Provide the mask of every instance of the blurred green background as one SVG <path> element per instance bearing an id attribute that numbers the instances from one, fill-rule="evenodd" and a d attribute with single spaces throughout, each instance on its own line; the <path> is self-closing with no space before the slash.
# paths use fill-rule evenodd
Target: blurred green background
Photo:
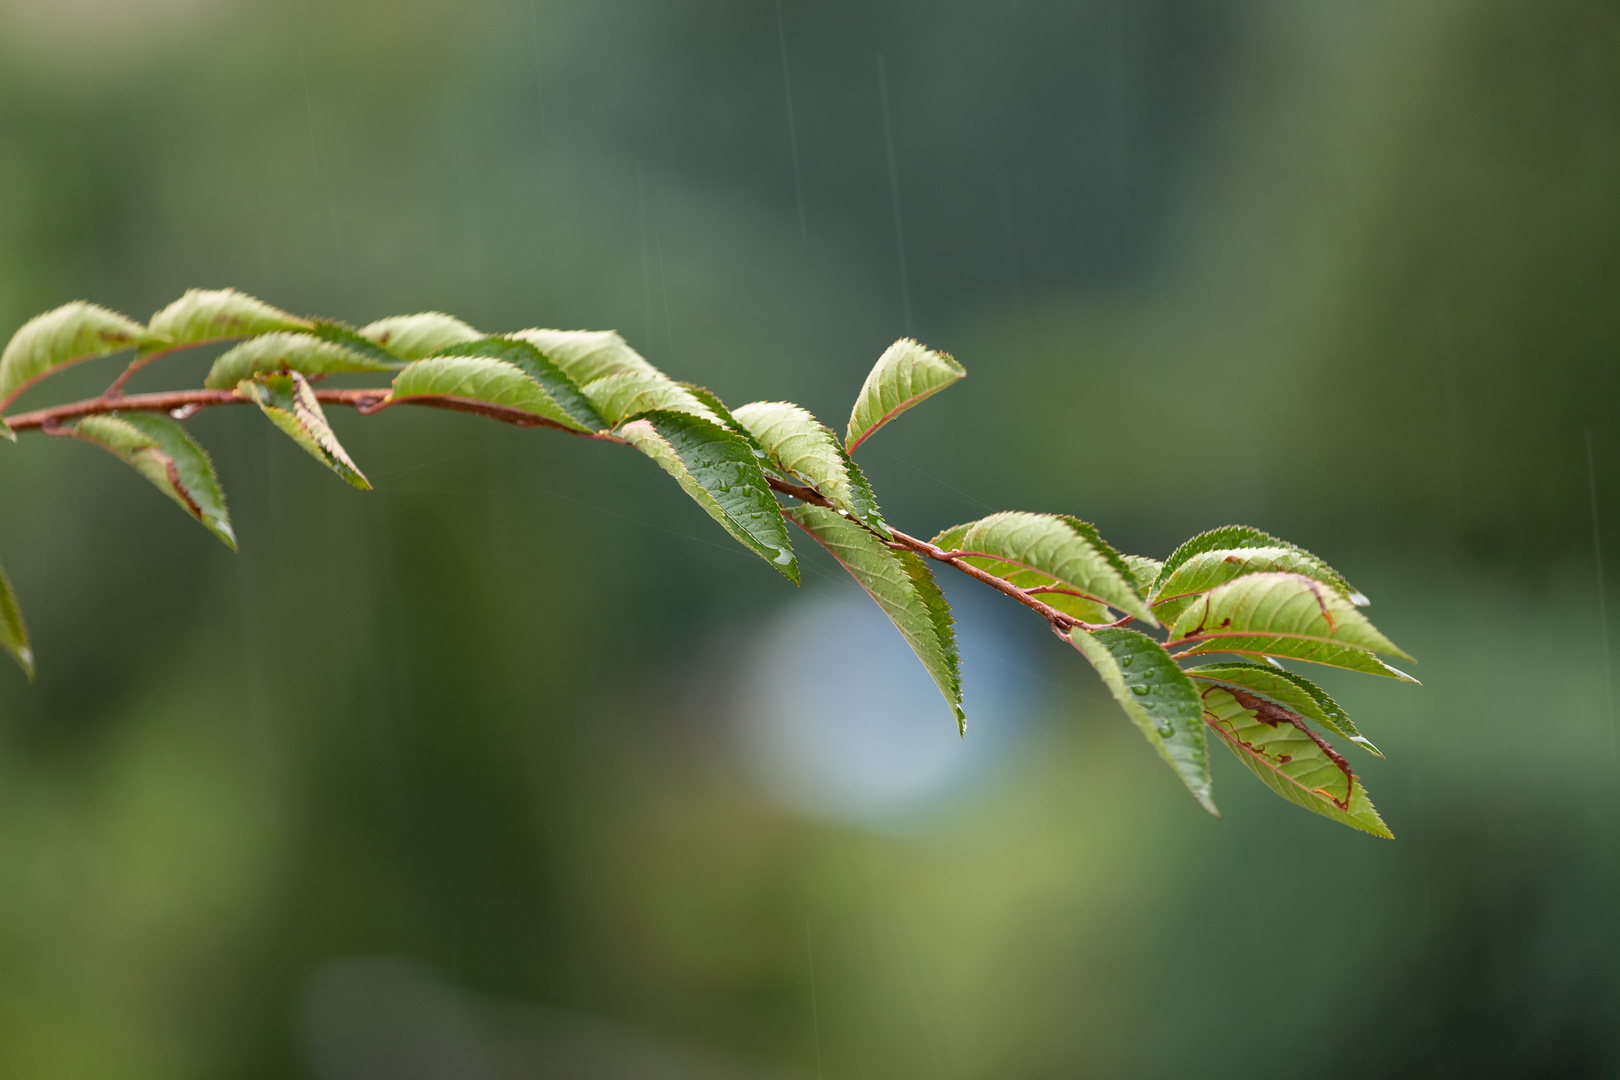
<path id="1" fill-rule="evenodd" d="M 237 286 L 283 307 L 351 320 L 442 308 L 486 329 L 616 327 L 656 363 L 735 402 L 788 397 L 840 427 L 867 367 L 902 333 L 957 355 L 971 378 L 886 431 L 861 454 L 891 519 L 919 535 L 1005 507 L 1079 514 L 1124 549 L 1159 556 L 1196 530 L 1244 521 L 1322 552 L 1373 598 L 1378 625 L 1419 658 L 1423 688 L 1324 678 L 1389 758 L 1356 762 L 1397 841 L 1383 843 L 1287 806 L 1220 754 L 1217 821 L 1200 813 L 1070 652 L 1022 619 L 960 592 L 972 726 L 964 743 L 913 662 L 812 546 L 797 594 L 636 455 L 445 413 L 333 419 L 378 490 L 355 493 L 247 412 L 204 413 L 190 425 L 216 456 L 243 545 L 234 557 L 105 453 L 32 435 L 0 451 L 0 550 L 32 621 L 41 679 L 0 670 L 0 1076 L 25 1078 L 380 1077 L 1584 1077 L 1620 1075 L 1620 783 L 1595 532 L 1620 546 L 1620 8 L 1597 0 L 1183 0 L 461 0 L 0 0 L 0 332 L 78 296 L 144 317 L 190 286 Z M 21 404 L 97 392 L 116 360 L 59 376 Z M 205 356 L 149 370 L 140 387 L 195 385 Z"/>

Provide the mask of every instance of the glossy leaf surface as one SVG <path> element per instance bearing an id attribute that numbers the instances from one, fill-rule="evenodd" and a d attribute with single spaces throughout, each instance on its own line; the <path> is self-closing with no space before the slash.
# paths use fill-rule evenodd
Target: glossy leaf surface
<path id="1" fill-rule="evenodd" d="M 1241 551 L 1249 549 L 1286 549 L 1299 557 L 1292 570 L 1324 582 L 1359 606 L 1367 604 L 1366 598 L 1352 587 L 1341 575 L 1312 553 L 1255 528 L 1235 525 L 1222 527 L 1202 533 L 1182 543 L 1165 562 L 1153 591 L 1155 595 L 1173 595 L 1165 587 L 1168 578 L 1196 555 L 1218 551 Z"/>
<path id="2" fill-rule="evenodd" d="M 228 389 L 259 374 L 296 371 L 308 378 L 318 378 L 335 373 L 397 370 L 403 362 L 381 361 L 342 345 L 307 333 L 277 331 L 250 338 L 228 350 L 218 357 L 205 379 L 205 385 L 212 389 Z"/>
<path id="3" fill-rule="evenodd" d="M 597 411 L 609 424 L 618 425 L 642 413 L 653 411 L 680 412 L 706 420 L 722 428 L 726 426 L 721 416 L 685 387 L 659 372 L 626 371 L 608 375 L 584 385 L 583 391 Z"/>
<path id="4" fill-rule="evenodd" d="M 1284 544 L 1243 548 L 1218 549 L 1194 554 L 1184 560 L 1177 568 L 1154 582 L 1153 609 L 1161 621 L 1171 625 L 1202 594 L 1247 574 L 1274 572 L 1293 573 L 1322 582 L 1347 599 L 1352 596 L 1340 575 L 1309 553 Z"/>
<path id="5" fill-rule="evenodd" d="M 805 409 L 787 402 L 755 402 L 734 411 L 735 418 L 762 446 L 775 466 L 786 476 L 801 478 L 836 507 L 885 536 L 889 536 L 871 487 L 857 465 L 848 456 L 832 431 L 821 424 Z"/>
<path id="6" fill-rule="evenodd" d="M 582 386 L 605 376 L 625 372 L 638 372 L 645 375 L 659 374 L 658 370 L 631 348 L 616 331 L 565 331 L 541 329 L 528 329 L 509 335 L 533 344 L 577 384 Z"/>
<path id="7" fill-rule="evenodd" d="M 34 656 L 25 623 L 11 583 L 5 573 L 4 568 L 0 566 L 0 645 L 20 665 L 31 682 L 35 674 Z"/>
<path id="8" fill-rule="evenodd" d="M 803 504 L 790 512 L 791 518 L 827 549 L 874 599 L 916 653 L 950 707 L 961 734 L 965 734 L 966 721 L 962 706 L 961 678 L 952 617 L 944 597 L 923 560 L 912 552 L 895 552 L 865 528 L 828 508 Z"/>
<path id="9" fill-rule="evenodd" d="M 1212 798 L 1212 786 L 1203 719 L 1203 702 L 1195 685 L 1157 642 L 1138 632 L 1122 628 L 1106 628 L 1091 632 L 1076 627 L 1069 635 L 1071 642 L 1091 663 L 1125 712 L 1206 810 L 1219 816 Z"/>
<path id="10" fill-rule="evenodd" d="M 218 290 L 192 289 L 153 316 L 150 325 L 151 330 L 177 344 L 194 344 L 282 331 L 307 331 L 313 327 L 313 322 L 290 314 L 233 288 Z"/>
<path id="11" fill-rule="evenodd" d="M 527 341 L 512 337 L 489 336 L 448 346 L 437 355 L 487 357 L 503 361 L 517 368 L 541 387 L 549 398 L 557 404 L 574 422 L 571 426 L 594 432 L 605 429 L 608 425 L 580 387 L 539 349 Z"/>
<path id="12" fill-rule="evenodd" d="M 912 339 L 902 339 L 887 349 L 869 374 L 858 396 L 849 421 L 845 442 L 846 449 L 852 453 L 877 430 L 904 411 L 965 377 L 965 369 L 949 355 L 928 349 Z"/>
<path id="13" fill-rule="evenodd" d="M 1133 583 L 1133 569 L 1089 524 L 1067 516 L 1018 512 L 1005 512 L 947 530 L 934 539 L 934 544 L 949 551 L 964 551 L 966 561 L 1019 587 L 1038 591 L 1039 599 L 1060 611 L 1092 624 L 1113 621 L 1105 609 L 1110 607 L 1157 626 L 1149 607 Z"/>
<path id="14" fill-rule="evenodd" d="M 735 538 L 797 584 L 799 572 L 779 506 L 751 448 L 741 437 L 703 418 L 680 412 L 652 411 L 620 428 L 619 435 L 659 464 L 679 482 L 682 488 Z"/>
<path id="15" fill-rule="evenodd" d="M 1198 652 L 1250 652 L 1349 667 L 1341 650 L 1358 651 L 1370 658 L 1374 651 L 1411 659 L 1377 630 L 1348 599 L 1320 581 L 1291 573 L 1259 573 L 1240 577 L 1201 596 L 1183 612 L 1170 631 L 1171 643 L 1198 642 Z M 1375 670 L 1371 664 L 1356 660 L 1354 670 Z"/>
<path id="16" fill-rule="evenodd" d="M 480 339 L 483 335 L 458 318 L 438 312 L 426 312 L 411 315 L 393 316 L 375 321 L 359 329 L 357 333 L 402 360 L 413 361 L 441 354 L 447 349 Z"/>
<path id="17" fill-rule="evenodd" d="M 437 357 L 412 363 L 394 379 L 392 398 L 399 401 L 428 397 L 452 398 L 495 405 L 532 415 L 564 428 L 579 431 L 590 431 L 559 405 L 541 385 L 512 363 L 486 357 Z"/>
<path id="18" fill-rule="evenodd" d="M 1149 596 L 1149 592 L 1163 567 L 1161 562 L 1147 557 L 1121 554 L 1121 558 L 1128 571 L 1130 581 L 1138 593 L 1145 598 Z"/>
<path id="19" fill-rule="evenodd" d="M 1362 784 L 1341 757 L 1337 761 L 1316 738 L 1285 720 L 1268 720 L 1238 701 L 1229 690 L 1211 686 L 1203 691 L 1203 707 L 1209 725 L 1234 754 L 1269 787 L 1285 799 L 1331 819 L 1384 838 L 1394 838 L 1373 807 Z"/>
<path id="20" fill-rule="evenodd" d="M 285 375 L 262 375 L 239 385 L 238 392 L 256 403 L 274 424 L 314 457 L 355 487 L 368 490 L 371 486 L 336 438 L 310 385 L 300 373 L 293 372 Z"/>
<path id="21" fill-rule="evenodd" d="M 1199 666 L 1187 671 L 1194 679 L 1233 686 L 1252 692 L 1323 726 L 1380 757 L 1382 753 L 1362 735 L 1339 704 L 1315 683 L 1293 672 L 1269 665 L 1240 662 Z"/>
<path id="22" fill-rule="evenodd" d="M 153 335 L 144 327 L 123 315 L 84 301 L 75 301 L 31 319 L 16 331 L 0 355 L 0 410 L 4 408 L 31 385 L 53 372 L 82 361 L 137 347 L 154 339 Z"/>
<path id="23" fill-rule="evenodd" d="M 236 542 L 218 477 L 208 454 L 179 423 L 167 417 L 150 413 L 130 412 L 84 417 L 70 431 L 75 437 L 99 445 L 134 468 L 185 511 L 235 551 Z"/>

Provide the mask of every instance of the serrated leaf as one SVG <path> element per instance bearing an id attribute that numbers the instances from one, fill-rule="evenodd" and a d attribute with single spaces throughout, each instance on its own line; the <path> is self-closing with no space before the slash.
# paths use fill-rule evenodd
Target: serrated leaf
<path id="1" fill-rule="evenodd" d="M 1372 657 L 1374 651 L 1411 659 L 1377 630 L 1350 601 L 1326 584 L 1301 575 L 1284 573 L 1260 573 L 1243 576 L 1202 595 L 1184 611 L 1170 630 L 1170 644 L 1196 643 L 1193 653 L 1253 653 L 1333 665 L 1411 680 L 1408 676 Z"/>
<path id="2" fill-rule="evenodd" d="M 806 503 L 789 512 L 794 521 L 826 548 L 873 598 L 911 646 L 951 708 L 961 734 L 965 734 L 966 720 L 961 704 L 961 680 L 951 610 L 923 560 L 913 552 L 892 550 L 866 529 L 830 509 Z"/>
<path id="3" fill-rule="evenodd" d="M 482 334 L 458 318 L 438 312 L 426 312 L 411 315 L 393 316 L 375 321 L 359 329 L 358 334 L 403 360 L 412 361 L 443 354 L 446 350 L 483 338 Z"/>
<path id="4" fill-rule="evenodd" d="M 799 572 L 778 504 L 751 448 L 741 437 L 708 420 L 682 412 L 654 410 L 624 425 L 617 433 L 664 468 L 697 503 L 740 542 L 760 556 L 797 585 Z"/>
<path id="5" fill-rule="evenodd" d="M 22 668 L 31 682 L 35 677 L 34 657 L 25 623 L 12 586 L 2 566 L 0 568 L 0 644 Z"/>
<path id="6" fill-rule="evenodd" d="M 1275 703 L 1323 726 L 1380 757 L 1382 753 L 1362 735 L 1342 708 L 1322 688 L 1300 675 L 1274 666 L 1241 662 L 1206 665 L 1190 669 L 1186 672 L 1194 679 L 1223 684 L 1254 692 Z"/>
<path id="7" fill-rule="evenodd" d="M 1195 685 L 1157 642 L 1138 632 L 1122 628 L 1105 628 L 1090 632 L 1077 627 L 1068 635 L 1072 644 L 1088 659 L 1125 712 L 1203 807 L 1213 815 L 1220 816 L 1212 799 L 1212 786 L 1203 721 L 1203 702 Z"/>
<path id="8" fill-rule="evenodd" d="M 1365 606 L 1368 602 L 1365 596 L 1355 589 L 1335 570 L 1309 551 L 1255 528 L 1235 525 L 1222 527 L 1199 534 L 1179 545 L 1165 562 L 1152 591 L 1153 596 L 1173 596 L 1165 587 L 1170 577 L 1195 556 L 1218 551 L 1240 551 L 1248 549 L 1284 549 L 1294 553 L 1298 558 L 1293 566 L 1284 568 L 1325 582 L 1358 606 Z"/>
<path id="9" fill-rule="evenodd" d="M 528 329 L 510 335 L 534 345 L 576 383 L 581 386 L 611 374 L 634 372 L 651 375 L 661 373 L 632 349 L 616 331 L 566 331 L 543 329 Z"/>
<path id="10" fill-rule="evenodd" d="M 1017 586 L 1035 592 L 1043 602 L 1088 624 L 1113 621 L 1105 609 L 1110 607 L 1156 626 L 1151 610 L 1134 585 L 1132 569 L 1116 551 L 1102 539 L 1093 525 L 1064 515 L 1003 512 L 944 531 L 932 541 L 945 550 L 963 552 L 965 561 Z"/>
<path id="11" fill-rule="evenodd" d="M 261 375 L 238 385 L 238 393 L 255 402 L 273 423 L 314 457 L 355 487 L 368 490 L 371 486 L 336 438 L 308 381 L 298 371 L 285 374 Z"/>
<path id="12" fill-rule="evenodd" d="M 256 336 L 233 347 L 218 357 L 205 379 L 205 386 L 211 389 L 227 389 L 263 373 L 299 372 L 307 378 L 319 378 L 334 373 L 389 371 L 399 369 L 403 363 L 385 355 L 383 360 L 362 354 L 342 344 L 320 338 L 311 333 L 278 331 Z"/>
<path id="13" fill-rule="evenodd" d="M 417 398 L 446 398 L 491 404 L 529 414 L 566 429 L 583 432 L 591 430 L 577 421 L 553 399 L 539 383 L 514 364 L 493 357 L 433 357 L 411 363 L 394 380 L 391 398 L 402 401 Z"/>
<path id="14" fill-rule="evenodd" d="M 182 345 L 224 340 L 279 331 L 309 331 L 314 323 L 281 310 L 232 288 L 219 290 L 192 289 L 153 316 L 150 325 L 152 331 Z"/>
<path id="15" fill-rule="evenodd" d="M 1163 564 L 1157 560 L 1141 556 L 1122 554 L 1121 558 L 1129 572 L 1130 581 L 1140 595 L 1147 597 L 1162 568 Z"/>
<path id="16" fill-rule="evenodd" d="M 805 409 L 788 402 L 755 402 L 741 407 L 732 414 L 765 450 L 773 463 L 785 476 L 802 478 L 834 506 L 886 537 L 891 535 L 884 523 L 873 492 L 862 472 L 843 449 L 833 432 L 820 423 Z"/>
<path id="17" fill-rule="evenodd" d="M 1173 571 L 1155 580 L 1151 602 L 1156 615 L 1164 623 L 1173 623 L 1201 594 L 1244 575 L 1271 572 L 1295 573 L 1322 582 L 1347 599 L 1352 599 L 1351 592 L 1340 575 L 1310 553 L 1288 546 L 1255 546 L 1244 548 L 1225 548 L 1195 553 L 1186 559 Z"/>
<path id="18" fill-rule="evenodd" d="M 209 455 L 176 420 L 154 414 L 131 412 L 86 416 L 69 429 L 70 435 L 100 446 L 130 465 L 234 551 L 237 545 L 219 481 Z"/>
<path id="19" fill-rule="evenodd" d="M 1382 838 L 1394 838 L 1368 799 L 1365 788 L 1346 762 L 1317 737 L 1284 719 L 1267 718 L 1238 700 L 1228 689 L 1212 686 L 1203 692 L 1203 708 L 1208 724 L 1235 755 L 1280 796 L 1321 815 Z"/>
<path id="20" fill-rule="evenodd" d="M 438 356 L 480 356 L 504 361 L 514 366 L 539 385 L 545 392 L 574 422 L 576 428 L 595 432 L 605 429 L 608 425 L 579 386 L 537 348 L 527 341 L 505 336 L 487 336 L 445 347 Z"/>
<path id="21" fill-rule="evenodd" d="M 600 415 L 615 426 L 639 414 L 655 410 L 685 413 L 708 421 L 725 429 L 722 418 L 685 387 L 659 372 L 626 371 L 608 375 L 585 384 L 582 390 Z"/>
<path id="22" fill-rule="evenodd" d="M 928 349 L 912 339 L 901 339 L 887 349 L 870 372 L 858 396 L 848 425 L 845 446 L 851 454 L 872 434 L 902 412 L 965 377 L 965 369 L 950 355 Z"/>
<path id="23" fill-rule="evenodd" d="M 686 381 L 678 381 L 677 385 L 686 390 L 704 406 L 719 418 L 723 426 L 744 438 L 755 451 L 758 458 L 768 460 L 768 455 L 764 448 L 749 430 L 739 422 L 720 398 L 705 387 Z"/>
<path id="24" fill-rule="evenodd" d="M 365 370 L 398 370 L 407 362 L 392 352 L 364 336 L 355 328 L 339 321 L 321 318 L 311 319 L 310 335 L 326 342 L 343 347 L 352 353 L 369 361 L 371 366 Z"/>
<path id="25" fill-rule="evenodd" d="M 33 318 L 16 331 L 0 355 L 0 411 L 28 388 L 49 374 L 76 363 L 137 347 L 154 340 L 152 332 L 125 316 L 85 301 L 75 301 Z"/>

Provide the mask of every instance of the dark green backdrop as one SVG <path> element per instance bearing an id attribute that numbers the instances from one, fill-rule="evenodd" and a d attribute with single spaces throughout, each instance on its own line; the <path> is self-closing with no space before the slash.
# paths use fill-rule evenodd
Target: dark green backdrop
<path id="1" fill-rule="evenodd" d="M 334 419 L 377 491 L 353 492 L 245 411 L 204 414 L 191 425 L 216 455 L 243 545 L 234 557 L 104 453 L 33 436 L 0 448 L 0 551 L 32 619 L 41 679 L 0 670 L 0 1074 L 30 1078 L 321 1077 L 1593 1077 L 1620 1073 L 1618 764 L 1593 526 L 1620 549 L 1620 11 L 1607 1 L 873 0 L 345 0 L 16 0 L 0 5 L 0 331 L 79 296 L 143 317 L 190 286 L 237 286 L 287 308 L 352 320 L 437 307 L 486 328 L 616 327 L 658 364 L 735 402 L 789 397 L 839 427 L 867 367 L 905 332 L 957 355 L 971 376 L 861 452 L 891 520 L 921 535 L 999 507 L 1076 513 L 1124 548 L 1162 557 L 1181 536 L 1241 520 L 1324 553 L 1372 597 L 1378 625 L 1419 658 L 1424 688 L 1329 682 L 1388 758 L 1362 770 L 1398 841 L 1378 842 L 1287 806 L 1222 757 L 1219 822 L 1203 815 L 1066 650 L 1041 633 L 1008 639 L 1025 695 L 996 760 L 901 820 L 816 818 L 771 795 L 737 747 L 753 638 L 846 588 L 814 554 L 803 596 L 724 537 L 656 470 L 631 454 L 446 414 Z M 842 674 L 807 663 L 792 693 L 838 711 Z M 54 379 L 24 403 L 97 390 L 114 369 L 99 363 Z M 196 358 L 142 375 L 150 389 L 200 379 Z"/>

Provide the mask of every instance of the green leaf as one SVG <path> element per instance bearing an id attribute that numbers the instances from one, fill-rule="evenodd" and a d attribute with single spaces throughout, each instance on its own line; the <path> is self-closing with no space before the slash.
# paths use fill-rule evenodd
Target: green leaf
<path id="1" fill-rule="evenodd" d="M 240 343 L 219 356 L 205 379 L 205 386 L 211 389 L 227 389 L 259 374 L 296 371 L 309 378 L 318 378 L 335 373 L 397 370 L 404 363 L 388 357 L 385 362 L 357 352 L 343 345 L 303 332 L 269 332 Z"/>
<path id="2" fill-rule="evenodd" d="M 1172 571 L 1156 580 L 1152 603 L 1154 612 L 1162 622 L 1173 623 L 1203 593 L 1244 575 L 1271 572 L 1295 573 L 1322 582 L 1354 604 L 1356 598 L 1338 574 L 1311 554 L 1289 546 L 1256 547 L 1217 549 L 1193 554 Z"/>
<path id="3" fill-rule="evenodd" d="M 193 289 L 154 315 L 149 326 L 151 330 L 178 345 L 197 344 L 280 331 L 307 331 L 313 328 L 312 322 L 290 314 L 234 289 L 218 290 Z"/>
<path id="4" fill-rule="evenodd" d="M 965 369 L 948 354 L 932 351 L 911 339 L 901 339 L 885 351 L 869 374 L 860 392 L 850 418 L 845 443 L 851 454 L 873 433 L 900 413 L 965 377 Z"/>
<path id="5" fill-rule="evenodd" d="M 136 347 L 154 340 L 152 333 L 126 316 L 84 301 L 75 301 L 29 320 L 16 332 L 0 355 L 0 411 L 6 407 L 29 387 L 48 375 L 69 365 Z M 7 426 L 3 434 L 14 439 Z"/>
<path id="6" fill-rule="evenodd" d="M 1380 757 L 1382 753 L 1362 735 L 1345 712 L 1325 691 L 1303 676 L 1274 666 L 1241 662 L 1206 665 L 1190 669 L 1186 672 L 1195 679 L 1225 684 L 1260 694 L 1274 703 L 1316 722 Z"/>
<path id="7" fill-rule="evenodd" d="M 554 400 L 539 383 L 514 364 L 507 361 L 481 357 L 438 357 L 413 362 L 395 378 L 391 398 L 402 401 L 417 398 L 446 398 L 491 404 L 531 415 L 563 428 L 582 432 L 591 430 L 576 420 Z"/>
<path id="8" fill-rule="evenodd" d="M 1253 653 L 1331 665 L 1416 681 L 1372 656 L 1375 651 L 1412 659 L 1372 626 L 1350 601 L 1328 586 L 1312 578 L 1290 573 L 1259 573 L 1243 576 L 1198 597 L 1182 614 L 1170 630 L 1170 644 L 1196 643 L 1193 653 Z"/>
<path id="9" fill-rule="evenodd" d="M 657 410 L 639 416 L 619 429 L 619 435 L 662 466 L 700 506 L 735 538 L 797 584 L 800 575 L 778 504 L 751 448 L 741 437 L 708 420 L 685 413 Z"/>
<path id="10" fill-rule="evenodd" d="M 1246 705 L 1225 688 L 1211 687 L 1203 691 L 1203 710 L 1209 725 L 1234 754 L 1279 796 L 1324 816 L 1382 838 L 1394 837 L 1377 813 L 1348 763 L 1302 724 L 1291 723 L 1284 711 L 1271 709 L 1251 697 Z"/>
<path id="11" fill-rule="evenodd" d="M 659 372 L 626 371 L 608 375 L 585 384 L 582 390 L 601 416 L 614 425 L 621 424 L 637 415 L 654 410 L 685 413 L 708 421 L 722 428 L 726 427 L 723 420 L 688 389 Z"/>
<path id="12" fill-rule="evenodd" d="M 2 567 L 0 567 L 0 644 L 22 668 L 32 683 L 35 675 L 34 657 L 25 623 L 12 586 Z"/>
<path id="13" fill-rule="evenodd" d="M 577 384 L 582 386 L 608 375 L 626 372 L 636 372 L 653 376 L 660 372 L 632 349 L 615 331 L 565 331 L 541 329 L 528 329 L 509 335 L 533 344 Z"/>
<path id="14" fill-rule="evenodd" d="M 242 382 L 237 389 L 241 395 L 255 402 L 273 423 L 313 456 L 355 487 L 368 490 L 371 486 L 336 438 L 312 389 L 302 373 L 293 372 L 286 374 L 267 374 Z"/>
<path id="15" fill-rule="evenodd" d="M 1157 642 L 1138 632 L 1122 628 L 1106 628 L 1091 632 L 1077 627 L 1069 633 L 1070 642 L 1089 660 L 1126 713 L 1209 814 L 1220 816 L 1211 797 L 1212 786 L 1203 721 L 1203 704 L 1196 686 Z"/>
<path id="16" fill-rule="evenodd" d="M 765 449 L 754 436 L 732 413 L 718 396 L 706 388 L 687 381 L 678 381 L 677 385 L 686 390 L 721 421 L 723 426 L 744 438 L 755 451 L 757 457 L 763 460 L 769 459 Z"/>
<path id="17" fill-rule="evenodd" d="M 1132 555 L 1120 555 L 1129 573 L 1130 581 L 1140 595 L 1147 597 L 1163 566 L 1161 562 L 1147 557 Z"/>
<path id="18" fill-rule="evenodd" d="M 950 707 L 958 725 L 959 733 L 965 735 L 966 718 L 961 705 L 961 681 L 952 617 L 946 601 L 923 560 L 914 553 L 895 551 L 867 530 L 830 509 L 808 504 L 796 507 L 789 516 L 828 550 L 875 600 L 914 650 Z"/>
<path id="19" fill-rule="evenodd" d="M 403 360 L 412 361 L 443 354 L 450 348 L 480 339 L 484 336 L 458 318 L 438 312 L 427 312 L 418 314 L 389 317 L 372 322 L 359 330 L 358 334 Z"/>
<path id="20" fill-rule="evenodd" d="M 885 538 L 890 535 L 867 480 L 839 443 L 833 432 L 820 423 L 805 409 L 787 402 L 756 402 L 740 407 L 733 416 L 758 442 L 785 476 L 802 478 L 838 509 L 875 530 Z"/>
<path id="21" fill-rule="evenodd" d="M 1018 512 L 1003 512 L 944 531 L 932 542 L 949 551 L 961 551 L 967 562 L 1021 588 L 1036 591 L 1039 599 L 1056 609 L 1088 623 L 1112 622 L 1105 608 L 1110 607 L 1156 626 L 1151 610 L 1133 583 L 1133 570 L 1117 552 L 1103 540 L 1092 525 L 1067 516 Z"/>
<path id="22" fill-rule="evenodd" d="M 1321 559 L 1304 549 L 1257 529 L 1233 525 L 1201 533 L 1178 546 L 1164 564 L 1152 592 L 1153 597 L 1176 595 L 1167 586 L 1171 577 L 1196 556 L 1217 552 L 1232 553 L 1261 549 L 1271 553 L 1268 557 L 1275 558 L 1277 549 L 1292 553 L 1295 557 L 1291 564 L 1264 568 L 1300 573 L 1324 582 L 1358 606 L 1367 606 L 1367 599 Z M 1167 622 L 1174 616 L 1165 616 Z"/>
<path id="23" fill-rule="evenodd" d="M 490 336 L 445 347 L 438 356 L 480 356 L 504 361 L 517 368 L 539 385 L 545 392 L 574 422 L 570 426 L 594 432 L 605 429 L 608 425 L 578 385 L 531 343 L 513 337 Z"/>
<path id="24" fill-rule="evenodd" d="M 215 469 L 207 453 L 179 423 L 165 416 L 133 412 L 88 416 L 77 422 L 67 433 L 102 447 L 137 470 L 192 517 L 205 526 L 234 551 L 237 544 Z"/>

